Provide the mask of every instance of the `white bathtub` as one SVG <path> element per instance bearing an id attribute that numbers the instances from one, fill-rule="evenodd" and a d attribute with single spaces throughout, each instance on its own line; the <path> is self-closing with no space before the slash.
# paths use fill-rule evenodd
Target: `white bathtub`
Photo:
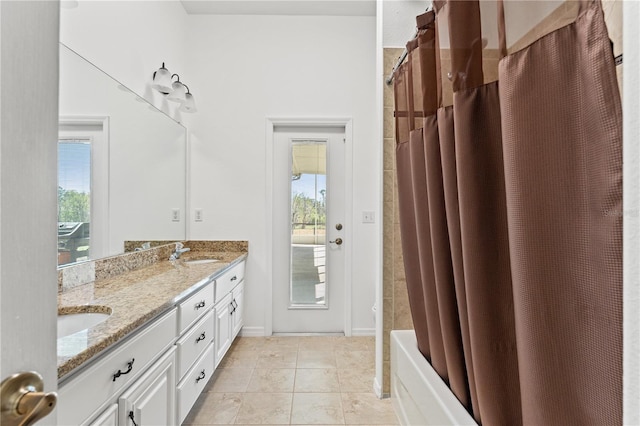
<path id="1" fill-rule="evenodd" d="M 411 329 L 391 332 L 391 395 L 393 406 L 402 425 L 440 426 L 449 425 L 478 425 L 418 350 L 415 334 Z"/>

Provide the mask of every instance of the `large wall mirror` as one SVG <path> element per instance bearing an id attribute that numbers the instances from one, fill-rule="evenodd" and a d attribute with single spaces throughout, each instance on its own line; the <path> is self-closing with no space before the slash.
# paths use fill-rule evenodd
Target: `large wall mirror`
<path id="1" fill-rule="evenodd" d="M 115 255 L 124 252 L 124 240 L 185 240 L 186 233 L 186 129 L 181 125 L 70 49 L 60 44 L 60 71 L 58 163 L 58 265 Z"/>

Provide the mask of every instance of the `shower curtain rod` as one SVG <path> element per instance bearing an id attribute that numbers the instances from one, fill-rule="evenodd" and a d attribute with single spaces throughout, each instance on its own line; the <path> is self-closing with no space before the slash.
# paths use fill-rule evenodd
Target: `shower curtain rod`
<path id="1" fill-rule="evenodd" d="M 393 81 L 395 72 L 400 66 L 406 58 L 408 53 L 406 46 L 405 48 L 392 69 L 391 73 L 385 80 L 387 85 L 391 85 Z M 433 2 L 431 2 L 424 12 L 427 12 L 433 10 Z M 416 28 L 415 35 L 410 39 L 414 39 L 418 36 L 419 30 Z"/>
<path id="2" fill-rule="evenodd" d="M 390 74 L 385 80 L 387 85 L 391 85 L 393 81 L 395 72 L 405 60 L 408 54 L 408 52 L 407 48 L 405 48 L 402 53 L 399 57 Z M 420 30 L 416 30 L 415 35 L 411 38 L 413 39 L 418 36 L 418 31 Z M 427 11 L 429 10 L 428 8 Z"/>
<path id="3" fill-rule="evenodd" d="M 387 85 L 391 85 L 393 81 L 396 70 L 397 70 L 407 57 L 408 53 L 407 49 L 405 48 L 402 53 L 399 57 L 391 72 L 385 81 Z M 616 67 L 623 64 L 623 53 L 614 58 L 615 64 Z M 416 32 L 412 39 L 418 36 L 418 29 Z"/>
<path id="4" fill-rule="evenodd" d="M 408 55 L 408 51 L 406 47 L 405 48 L 393 67 L 391 72 L 385 81 L 387 85 L 391 85 L 393 81 L 395 73 L 400 66 L 404 61 Z M 621 65 L 623 61 L 623 54 L 614 57 L 615 62 L 615 66 Z M 433 10 L 433 4 L 431 4 L 427 7 L 426 12 Z M 415 39 L 418 35 L 419 31 L 417 28 L 412 39 Z M 613 42 L 612 45 L 613 48 Z"/>

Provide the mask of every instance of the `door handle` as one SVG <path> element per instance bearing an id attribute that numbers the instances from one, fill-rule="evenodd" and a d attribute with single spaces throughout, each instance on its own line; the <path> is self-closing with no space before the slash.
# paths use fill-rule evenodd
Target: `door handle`
<path id="1" fill-rule="evenodd" d="M 24 372 L 15 374 L 4 380 L 0 386 L 1 402 L 0 400 L 1 410 L 0 424 L 8 426 L 14 426 L 31 425 L 51 413 L 56 406 L 57 396 L 56 392 L 43 393 L 43 380 L 41 375 L 35 372 Z"/>
<path id="2" fill-rule="evenodd" d="M 343 241 L 342 238 L 335 238 L 337 239 L 333 241 L 329 241 L 329 243 L 335 243 L 337 245 L 342 245 Z"/>

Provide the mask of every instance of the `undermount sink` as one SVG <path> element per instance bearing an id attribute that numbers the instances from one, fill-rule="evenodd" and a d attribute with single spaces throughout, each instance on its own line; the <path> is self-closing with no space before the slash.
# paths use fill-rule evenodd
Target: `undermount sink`
<path id="1" fill-rule="evenodd" d="M 186 264 L 193 264 L 191 265 L 197 264 L 201 264 L 214 263 L 219 261 L 218 259 L 208 258 L 204 258 L 200 259 L 187 259 L 183 262 Z"/>
<path id="2" fill-rule="evenodd" d="M 85 306 L 66 307 L 58 309 L 57 330 L 57 338 L 65 337 L 78 332 L 95 326 L 101 323 L 110 317 L 112 310 L 110 307 L 98 305 L 89 305 Z"/>

